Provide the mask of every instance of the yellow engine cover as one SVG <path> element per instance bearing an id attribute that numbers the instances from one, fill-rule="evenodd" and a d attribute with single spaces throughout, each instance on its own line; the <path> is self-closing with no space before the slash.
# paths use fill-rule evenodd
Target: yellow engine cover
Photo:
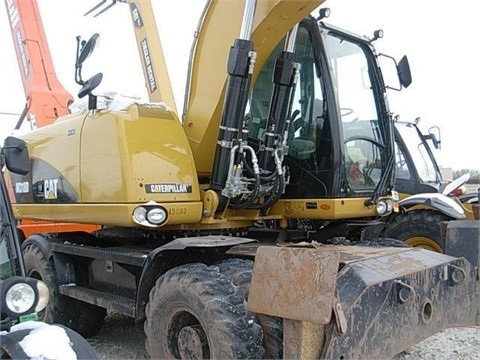
<path id="1" fill-rule="evenodd" d="M 135 206 L 153 201 L 162 205 L 169 211 L 168 224 L 174 224 L 198 222 L 201 218 L 202 206 L 195 166 L 190 148 L 182 127 L 175 114 L 161 105 L 140 105 L 134 104 L 124 111 L 101 110 L 92 115 L 67 116 L 50 125 L 23 136 L 28 145 L 32 167 L 30 174 L 22 179 L 12 176 L 14 188 L 23 190 L 15 192 L 16 201 L 15 210 L 18 217 L 126 226 L 133 226 L 132 211 Z M 20 182 L 23 186 L 15 186 Z"/>

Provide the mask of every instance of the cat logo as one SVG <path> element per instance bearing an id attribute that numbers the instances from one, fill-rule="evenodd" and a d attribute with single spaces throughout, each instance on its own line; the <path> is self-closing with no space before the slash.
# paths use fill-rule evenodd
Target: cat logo
<path id="1" fill-rule="evenodd" d="M 130 8 L 133 20 L 136 28 L 142 28 L 144 24 L 138 8 L 137 7 L 134 3 L 130 3 Z"/>
<path id="2" fill-rule="evenodd" d="M 48 200 L 57 199 L 57 189 L 58 179 L 46 179 L 44 182 L 44 195 L 45 199 L 50 199 Z"/>

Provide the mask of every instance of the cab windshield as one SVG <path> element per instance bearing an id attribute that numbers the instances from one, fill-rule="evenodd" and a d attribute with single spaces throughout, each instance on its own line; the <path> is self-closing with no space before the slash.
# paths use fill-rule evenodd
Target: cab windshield
<path id="1" fill-rule="evenodd" d="M 326 48 L 332 75 L 333 88 L 336 90 L 343 133 L 343 142 L 345 154 L 345 166 L 347 179 L 350 187 L 353 191 L 371 190 L 376 187 L 382 176 L 382 161 L 386 147 L 382 129 L 375 91 L 371 78 L 374 73 L 370 66 L 364 47 L 360 44 L 338 36 L 330 31 L 326 37 Z"/>

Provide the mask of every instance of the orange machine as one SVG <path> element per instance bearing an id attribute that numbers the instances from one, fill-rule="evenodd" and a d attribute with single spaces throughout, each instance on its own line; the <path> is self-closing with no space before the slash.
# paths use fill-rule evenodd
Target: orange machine
<path id="1" fill-rule="evenodd" d="M 29 121 L 31 129 L 39 128 L 52 123 L 59 117 L 69 113 L 68 106 L 73 100 L 72 96 L 66 91 L 57 78 L 55 72 L 38 6 L 36 0 L 5 0 L 12 36 L 26 98 L 26 105 L 14 129 L 19 129 L 25 120 Z M 26 237 L 35 233 L 73 231 L 86 231 L 90 232 L 100 227 L 96 225 L 61 223 L 56 223 L 40 221 L 22 220 L 21 229 Z"/>

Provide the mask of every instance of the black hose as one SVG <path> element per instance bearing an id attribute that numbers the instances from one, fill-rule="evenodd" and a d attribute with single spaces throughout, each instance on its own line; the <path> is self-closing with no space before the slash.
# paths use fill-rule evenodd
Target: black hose
<path id="1" fill-rule="evenodd" d="M 245 201 L 239 202 L 230 201 L 229 208 L 230 208 L 234 210 L 242 209 L 248 207 L 254 202 L 258 195 L 260 187 L 260 178 L 259 174 L 255 174 L 255 183 L 253 191 L 251 193 Z"/>

